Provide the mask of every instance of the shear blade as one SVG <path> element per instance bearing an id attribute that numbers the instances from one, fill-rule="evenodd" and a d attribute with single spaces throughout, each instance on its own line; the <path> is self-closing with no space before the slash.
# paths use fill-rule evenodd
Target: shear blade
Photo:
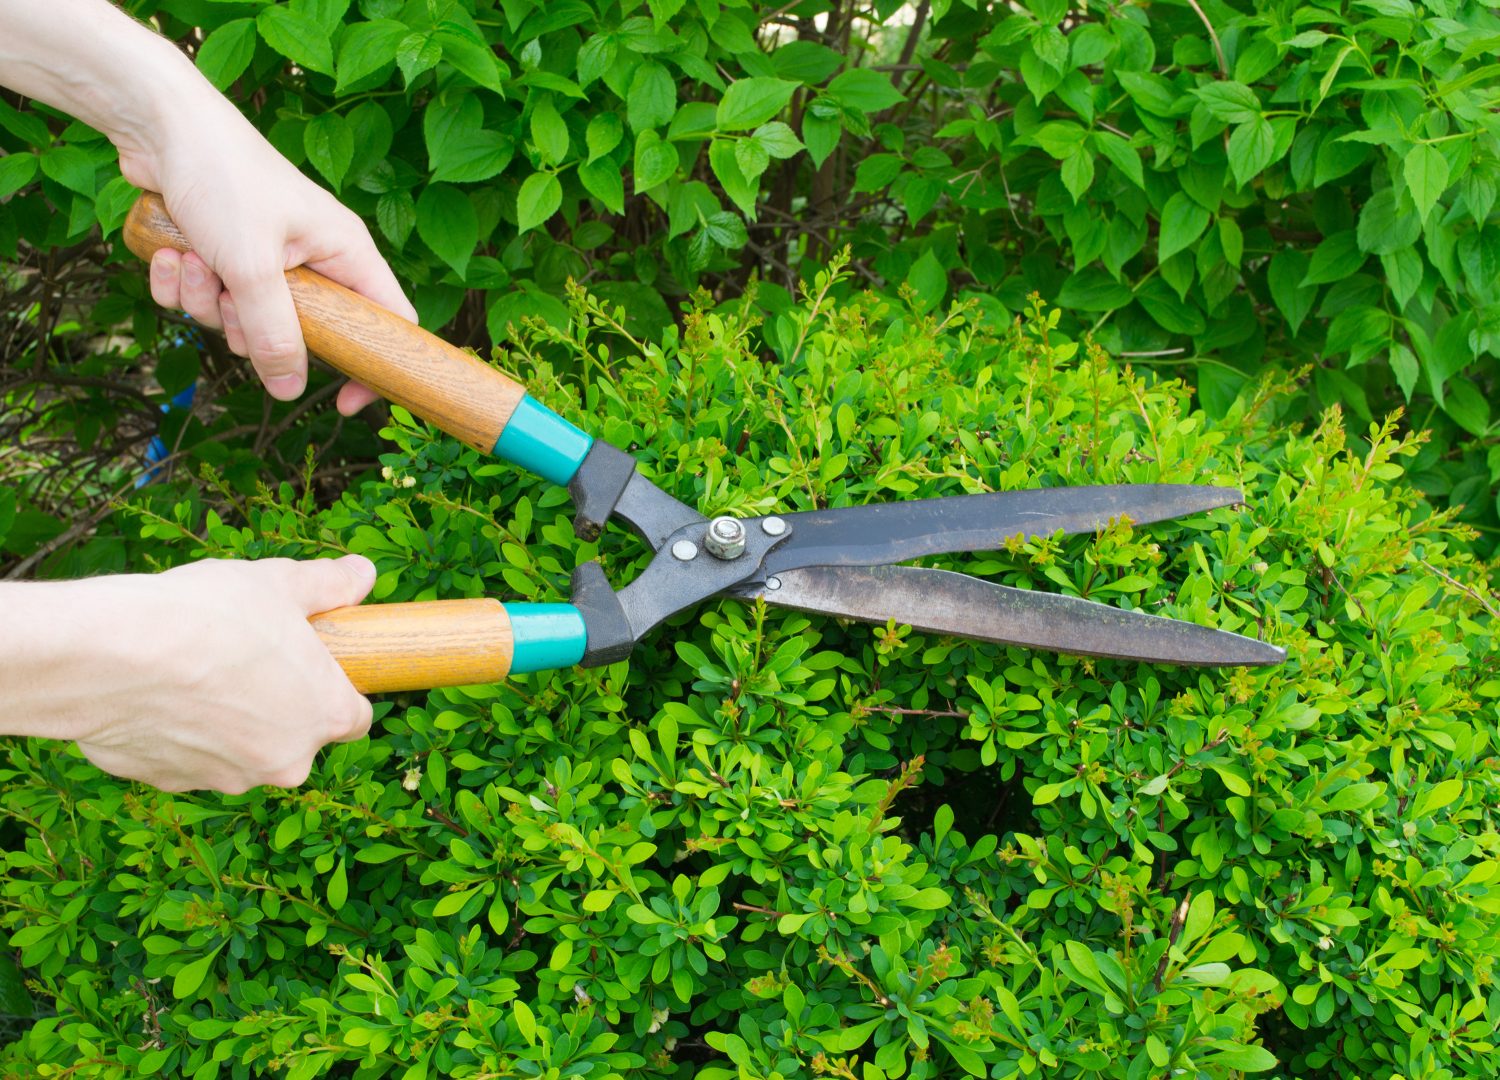
<path id="1" fill-rule="evenodd" d="M 1011 588 L 950 571 L 894 566 L 870 567 L 807 567 L 774 574 L 775 589 L 769 581 L 753 583 L 735 593 L 784 607 L 882 624 L 891 620 L 933 633 L 1081 655 L 1179 665 L 1210 666 L 1255 666 L 1279 664 L 1285 658 L 1285 650 L 1260 641 L 1182 621 L 1123 610 L 1078 598 Z"/>
<path id="2" fill-rule="evenodd" d="M 1198 485 L 1141 484 L 1046 488 L 865 505 L 780 515 L 793 526 L 790 540 L 767 556 L 763 569 L 770 574 L 811 566 L 874 566 L 905 562 L 931 555 L 1001 549 L 1009 538 L 1095 532 L 1113 519 L 1127 517 L 1138 526 L 1236 504 L 1244 500 L 1239 489 Z"/>

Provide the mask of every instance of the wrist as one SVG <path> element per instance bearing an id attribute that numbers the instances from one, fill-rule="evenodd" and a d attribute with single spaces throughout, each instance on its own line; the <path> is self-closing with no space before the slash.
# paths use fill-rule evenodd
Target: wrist
<path id="1" fill-rule="evenodd" d="M 17 583 L 0 588 L 0 733 L 73 740 L 85 739 L 108 727 L 117 698 L 130 690 L 132 682 L 149 680 L 152 663 L 142 648 L 140 599 L 136 575 L 51 583 Z"/>

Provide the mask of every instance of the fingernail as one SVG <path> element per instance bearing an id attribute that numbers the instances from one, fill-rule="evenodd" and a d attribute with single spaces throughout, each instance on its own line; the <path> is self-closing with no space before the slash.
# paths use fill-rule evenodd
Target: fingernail
<path id="1" fill-rule="evenodd" d="M 165 258 L 158 258 L 151 261 L 150 268 L 153 275 L 159 279 L 166 280 L 174 276 L 176 272 L 175 268 L 171 262 Z"/>
<path id="2" fill-rule="evenodd" d="M 202 267 L 192 260 L 183 260 L 183 278 L 189 286 L 199 286 L 203 284 L 206 278 Z"/>
<path id="3" fill-rule="evenodd" d="M 287 400 L 297 397 L 304 390 L 305 380 L 303 376 L 296 374 L 284 375 L 265 378 L 265 385 L 269 393 L 274 397 L 281 400 Z"/>
<path id="4" fill-rule="evenodd" d="M 372 562 L 366 557 L 359 555 L 345 555 L 342 560 L 359 580 L 368 586 L 372 586 L 376 577 L 376 571 Z"/>

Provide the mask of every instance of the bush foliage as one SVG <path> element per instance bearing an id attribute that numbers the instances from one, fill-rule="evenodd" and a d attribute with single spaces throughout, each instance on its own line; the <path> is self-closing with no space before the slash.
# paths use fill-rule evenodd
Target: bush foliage
<path id="1" fill-rule="evenodd" d="M 573 292 L 566 331 L 535 321 L 501 357 L 545 402 L 638 456 L 649 475 L 704 513 L 769 511 L 1054 484 L 1193 481 L 1242 485 L 1248 505 L 1138 530 L 1120 522 L 1091 537 L 1042 539 L 938 565 L 1268 637 L 1290 650 L 1284 667 L 1214 672 L 1081 660 L 718 602 L 665 625 L 627 662 L 385 701 L 373 737 L 329 750 L 305 789 L 216 798 L 160 794 L 114 781 L 50 744 L 13 743 L 0 778 L 5 806 L 25 833 L 5 851 L 4 921 L 44 1015 L 6 1053 L 10 1075 L 245 1077 L 771 1076 L 1438 1077 L 1492 1076 L 1500 858 L 1496 833 L 1497 603 L 1455 520 L 1417 498 L 1404 475 L 1423 443 L 1382 423 L 1351 439 L 1335 409 L 1306 431 L 1286 428 L 1291 385 L 1279 377 L 1250 381 L 1217 419 L 1194 407 L 1182 382 L 1148 380 L 1067 336 L 1038 301 L 1023 321 L 860 294 L 826 274 L 767 328 L 777 364 L 756 355 L 756 307 L 700 297 L 680 328 L 631 340 L 611 308 Z M 364 552 L 378 562 L 380 597 L 564 596 L 571 566 L 597 554 L 618 582 L 644 565 L 641 543 L 614 531 L 591 545 L 574 540 L 565 496 L 395 413 L 382 476 L 319 509 L 290 485 L 260 493 L 240 525 L 196 504 L 133 515 L 129 561 Z"/>
<path id="2" fill-rule="evenodd" d="M 1500 224 L 1493 220 L 1500 166 L 1495 55 L 1500 18 L 1484 0 L 1113 4 L 810 0 L 789 4 L 742 0 L 560 0 L 291 0 L 287 3 L 132 0 L 131 10 L 156 20 L 286 153 L 367 217 L 431 325 L 470 345 L 504 342 L 509 323 L 530 315 L 563 324 L 569 278 L 626 307 L 632 332 L 657 335 L 696 285 L 737 293 L 751 273 L 788 290 L 846 241 L 868 282 L 912 285 L 932 304 L 950 290 L 976 292 L 1017 313 L 1033 290 L 1068 312 L 1064 329 L 1092 329 L 1108 348 L 1192 368 L 1205 408 L 1217 419 L 1266 362 L 1311 366 L 1302 416 L 1336 402 L 1365 424 L 1406 401 L 1435 436 L 1413 464 L 1420 486 L 1493 532 L 1500 470 L 1492 411 L 1500 343 Z M 118 225 L 132 195 L 96 134 L 0 104 L 0 200 L 0 257 L 14 256 L 22 242 L 46 251 Z"/>

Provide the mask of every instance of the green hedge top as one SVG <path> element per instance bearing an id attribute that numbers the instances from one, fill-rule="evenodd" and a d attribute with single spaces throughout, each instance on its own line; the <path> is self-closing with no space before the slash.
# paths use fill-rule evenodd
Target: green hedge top
<path id="1" fill-rule="evenodd" d="M 1414 465 L 1421 486 L 1493 529 L 1500 457 L 1494 450 L 1500 347 L 1500 111 L 1500 15 L 1484 0 L 1110 4 L 1036 0 L 1017 5 L 965 0 L 763 3 L 758 0 L 284 0 L 133 0 L 128 6 L 180 42 L 283 151 L 366 216 L 433 327 L 459 319 L 463 339 L 503 341 L 508 323 L 533 314 L 563 322 L 570 276 L 628 307 L 633 330 L 655 334 L 670 320 L 669 305 L 701 282 L 739 290 L 751 268 L 787 287 L 847 239 L 870 280 L 913 284 L 939 299 L 948 288 L 983 290 L 1018 312 L 1032 290 L 1069 311 L 1065 330 L 1092 328 L 1109 348 L 1194 364 L 1205 409 L 1219 418 L 1267 356 L 1312 364 L 1311 414 L 1336 401 L 1367 424 L 1401 400 L 1438 434 Z M 0 208 L 0 258 L 22 238 L 46 248 L 82 238 L 97 219 L 115 228 L 131 196 L 96 135 L 0 105 L 0 198 L 23 192 Z"/>
<path id="2" fill-rule="evenodd" d="M 1257 382 L 1212 421 L 1178 382 L 1152 382 L 1059 334 L 1055 309 L 1010 325 L 864 296 L 835 302 L 826 276 L 767 328 L 779 365 L 751 353 L 751 306 L 695 307 L 682 330 L 631 342 L 618 332 L 620 315 L 577 293 L 566 333 L 537 322 L 506 357 L 545 402 L 636 454 L 658 482 L 705 513 L 752 512 L 1054 484 L 1189 481 L 1242 485 L 1248 505 L 1138 530 L 1122 522 L 1091 537 L 1047 538 L 947 563 L 1014 586 L 1042 588 L 1268 637 L 1290 650 L 1284 667 L 1217 672 L 1088 661 L 722 602 L 672 620 L 625 663 L 385 701 L 372 739 L 330 748 L 305 789 L 223 797 L 170 796 L 111 780 L 52 744 L 11 743 L 0 792 L 9 813 L 1 916 L 34 996 L 49 1008 L 6 1053 L 28 1075 L 247 1077 L 703 1076 L 990 1077 L 1490 1076 L 1496 1006 L 1491 974 L 1500 939 L 1495 743 L 1500 681 L 1494 594 L 1456 542 L 1461 530 L 1413 496 L 1401 473 L 1421 442 L 1383 425 L 1351 439 L 1336 412 L 1305 433 L 1283 428 L 1286 386 Z M 363 551 L 379 565 L 381 598 L 562 597 L 574 562 L 598 554 L 621 582 L 645 561 L 639 543 L 615 531 L 593 545 L 572 537 L 566 496 L 397 416 L 387 470 L 325 510 L 266 491 L 241 529 L 192 509 L 138 520 L 131 560 Z M 560 374 L 583 371 L 583 400 Z"/>

